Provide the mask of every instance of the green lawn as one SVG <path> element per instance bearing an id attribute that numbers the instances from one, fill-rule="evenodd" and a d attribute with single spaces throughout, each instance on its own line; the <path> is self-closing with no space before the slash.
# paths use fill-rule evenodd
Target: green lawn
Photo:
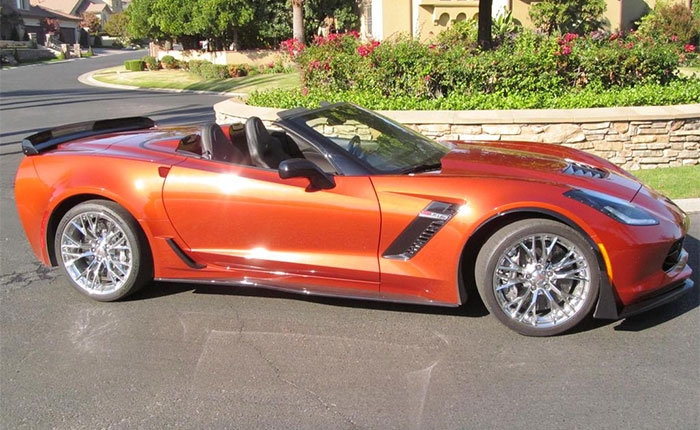
<path id="1" fill-rule="evenodd" d="M 660 192 L 673 199 L 686 198 L 696 198 L 700 197 L 700 165 L 692 166 L 672 168 L 659 168 L 646 170 L 642 170 L 631 172 L 637 177 L 652 188 Z"/>
<path id="2" fill-rule="evenodd" d="M 93 76 L 94 79 L 105 83 L 127 85 L 148 88 L 161 88 L 214 91 L 219 92 L 232 92 L 249 93 L 256 90 L 262 90 L 276 88 L 295 88 L 300 86 L 299 73 L 275 74 L 265 74 L 220 80 L 207 80 L 185 71 L 177 70 L 167 70 L 135 72 L 126 71 L 122 66 L 97 71 Z"/>

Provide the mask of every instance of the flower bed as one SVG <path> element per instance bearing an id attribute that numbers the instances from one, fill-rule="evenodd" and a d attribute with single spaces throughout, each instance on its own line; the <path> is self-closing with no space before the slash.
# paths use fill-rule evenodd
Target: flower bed
<path id="1" fill-rule="evenodd" d="M 307 47 L 292 39 L 282 45 L 301 70 L 303 85 L 302 89 L 253 94 L 249 100 L 249 104 L 279 107 L 314 106 L 321 100 L 348 100 L 375 109 L 456 109 L 555 108 L 688 103 L 700 100 L 700 80 L 679 77 L 678 63 L 697 61 L 697 48 L 693 45 L 632 33 L 627 34 L 596 32 L 583 36 L 572 34 L 551 37 L 524 30 L 516 34 L 500 35 L 501 44 L 494 50 L 481 51 L 475 41 L 473 23 L 457 23 L 439 36 L 433 43 L 422 43 L 413 39 L 401 38 L 385 42 L 361 41 L 355 33 L 339 34 L 317 39 Z"/>

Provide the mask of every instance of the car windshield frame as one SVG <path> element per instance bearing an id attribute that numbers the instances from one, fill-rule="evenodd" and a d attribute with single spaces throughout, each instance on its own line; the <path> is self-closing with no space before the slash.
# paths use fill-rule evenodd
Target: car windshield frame
<path id="1" fill-rule="evenodd" d="M 389 175 L 425 172 L 439 170 L 441 166 L 440 161 L 451 149 L 448 144 L 434 141 L 407 127 L 373 111 L 361 107 L 351 103 L 343 102 L 324 106 L 317 109 L 307 109 L 301 108 L 284 111 L 278 114 L 281 119 L 280 124 L 293 129 L 321 143 L 331 154 L 340 152 L 343 156 L 351 159 L 370 174 Z M 349 121 L 353 121 L 365 127 L 371 128 L 380 133 L 389 148 L 381 148 L 383 154 L 379 155 L 379 150 L 372 154 L 354 154 L 328 136 L 315 129 L 309 122 L 318 118 L 329 118 L 334 115 Z M 406 149 L 397 154 L 396 149 L 402 147 Z M 379 148 L 382 143 L 378 141 L 375 145 Z M 341 122 L 335 125 L 346 125 Z"/>

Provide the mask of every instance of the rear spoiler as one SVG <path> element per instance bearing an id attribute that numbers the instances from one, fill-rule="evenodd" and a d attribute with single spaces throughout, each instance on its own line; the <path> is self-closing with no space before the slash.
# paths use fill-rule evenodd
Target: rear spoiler
<path id="1" fill-rule="evenodd" d="M 92 136 L 111 133 L 153 128 L 156 124 L 152 119 L 145 117 L 127 117 L 125 118 L 119 118 L 84 122 L 65 125 L 42 131 L 27 137 L 22 142 L 22 149 L 25 155 L 29 156 L 38 154 L 48 150 L 62 143 L 69 141 Z"/>

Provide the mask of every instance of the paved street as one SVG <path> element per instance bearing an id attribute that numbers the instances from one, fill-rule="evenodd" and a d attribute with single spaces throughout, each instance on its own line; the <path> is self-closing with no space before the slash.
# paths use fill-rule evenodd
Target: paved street
<path id="1" fill-rule="evenodd" d="M 593 322 L 574 333 L 548 339 L 528 338 L 513 334 L 488 315 L 478 300 L 463 308 L 447 309 L 304 297 L 247 289 L 156 283 L 129 300 L 117 303 L 98 303 L 79 294 L 53 270 L 39 266 L 29 248 L 14 208 L 13 177 L 21 155 L 18 141 L 38 129 L 86 119 L 148 114 L 163 123 L 186 123 L 213 119 L 212 105 L 222 97 L 112 90 L 85 86 L 77 82 L 77 75 L 144 55 L 140 52 L 58 64 L 34 66 L 0 71 L 0 428 L 295 428 L 441 429 L 446 428 L 570 428 L 699 429 L 700 423 L 700 297 L 698 289 L 700 214 L 693 215 L 693 229 L 686 243 L 695 271 L 696 288 L 682 300 L 622 322 Z"/>

